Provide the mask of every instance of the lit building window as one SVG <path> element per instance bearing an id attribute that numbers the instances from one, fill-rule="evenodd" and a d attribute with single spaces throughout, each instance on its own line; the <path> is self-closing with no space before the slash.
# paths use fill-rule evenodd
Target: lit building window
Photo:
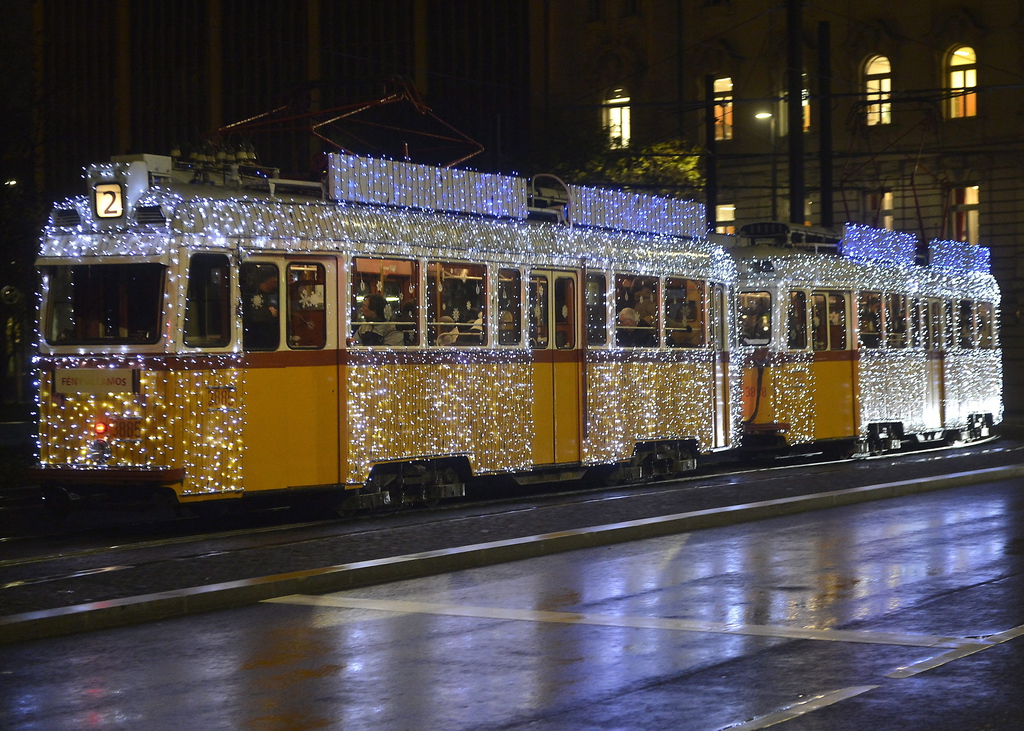
<path id="1" fill-rule="evenodd" d="M 891 66 L 889 60 L 884 56 L 875 56 L 867 61 L 865 68 L 865 84 L 867 105 L 867 125 L 891 124 Z"/>
<path id="2" fill-rule="evenodd" d="M 952 238 L 956 240 L 975 244 L 979 244 L 979 225 L 980 195 L 979 186 L 967 186 L 951 190 L 951 218 Z"/>
<path id="3" fill-rule="evenodd" d="M 725 234 L 736 234 L 736 229 L 735 223 L 736 217 L 736 208 L 735 204 L 723 204 L 716 206 L 716 233 Z"/>
<path id="4" fill-rule="evenodd" d="M 866 218 L 865 223 L 873 227 L 894 230 L 894 194 L 890 191 L 876 191 L 867 193 L 866 200 Z"/>
<path id="5" fill-rule="evenodd" d="M 803 123 L 803 131 L 806 132 L 810 130 L 811 126 L 811 116 L 810 93 L 806 87 L 801 90 L 802 117 Z M 804 74 L 804 80 L 806 83 L 806 74 Z"/>
<path id="6" fill-rule="evenodd" d="M 973 117 L 977 115 L 977 60 L 975 50 L 970 47 L 964 46 L 956 49 L 950 54 L 948 65 L 948 74 L 949 86 L 951 94 L 949 112 L 951 118 Z"/>
<path id="7" fill-rule="evenodd" d="M 721 140 L 733 139 L 733 83 L 730 77 L 714 79 L 715 119 L 715 140 Z"/>
<path id="8" fill-rule="evenodd" d="M 608 132 L 610 144 L 613 148 L 623 148 L 629 145 L 631 133 L 630 106 L 630 98 L 627 92 L 621 88 L 616 88 L 609 96 L 604 105 L 604 125 Z"/>

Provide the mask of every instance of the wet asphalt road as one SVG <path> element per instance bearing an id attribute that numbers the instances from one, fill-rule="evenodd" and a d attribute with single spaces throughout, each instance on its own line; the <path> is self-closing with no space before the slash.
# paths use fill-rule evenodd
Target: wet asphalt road
<path id="1" fill-rule="evenodd" d="M 1024 724 L 1024 480 L 1016 479 L 538 558 L 323 596 L 293 596 L 240 609 L 0 648 L 0 727 L 16 729 L 143 728 L 562 729 L 591 728 L 666 729 L 758 728 L 787 717 L 782 729 L 1010 729 Z"/>
<path id="2" fill-rule="evenodd" d="M 1006 439 L 962 449 L 916 453 L 881 459 L 750 470 L 618 489 L 546 495 L 487 506 L 455 504 L 443 511 L 413 511 L 358 520 L 291 525 L 278 520 L 210 523 L 125 523 L 110 515 L 70 516 L 49 538 L 23 538 L 24 529 L 14 521 L 0 542 L 0 616 L 50 609 L 375 559 L 627 521 L 834 490 L 1016 464 L 1024 461 L 1024 441 Z"/>

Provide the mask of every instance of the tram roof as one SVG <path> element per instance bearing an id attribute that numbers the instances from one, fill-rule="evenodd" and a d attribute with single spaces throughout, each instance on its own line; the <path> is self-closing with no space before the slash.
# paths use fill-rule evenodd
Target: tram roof
<path id="1" fill-rule="evenodd" d="M 208 184 L 198 185 L 175 173 L 167 161 L 163 174 L 146 178 L 154 182 L 138 193 L 124 222 L 109 226 L 97 216 L 90 195 L 74 197 L 55 206 L 41 249 L 41 257 L 136 256 L 160 257 L 176 246 L 294 252 L 323 251 L 422 256 L 481 257 L 498 261 L 528 261 L 532 264 L 610 268 L 627 267 L 648 271 L 694 272 L 715 279 L 732 280 L 734 268 L 723 248 L 704 237 L 534 221 L 522 216 L 487 215 L 476 210 L 440 211 L 409 206 L 386 205 L 367 195 L 365 202 L 325 201 L 306 193 L 314 184 L 278 181 L 276 193 L 287 187 L 292 195 L 285 196 Z M 679 207 L 671 228 L 698 233 L 703 209 Z M 508 183 L 507 176 L 473 177 L 485 195 L 496 185 Z M 607 212 L 603 219 L 591 218 L 613 224 L 617 218 Z M 138 162 L 134 160 L 113 169 L 116 173 Z M 375 178 L 378 192 L 382 189 L 379 177 Z M 377 198 L 394 197 L 393 192 Z M 499 207 L 494 213 L 509 212 Z"/>

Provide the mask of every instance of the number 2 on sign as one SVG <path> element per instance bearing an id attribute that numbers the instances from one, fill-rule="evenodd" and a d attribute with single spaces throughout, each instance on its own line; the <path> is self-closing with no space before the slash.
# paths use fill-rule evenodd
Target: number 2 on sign
<path id="1" fill-rule="evenodd" d="M 122 217 L 124 212 L 123 203 L 123 194 L 121 184 L 112 183 L 110 184 L 100 184 L 95 186 L 96 206 L 96 211 L 99 218 L 118 218 Z"/>

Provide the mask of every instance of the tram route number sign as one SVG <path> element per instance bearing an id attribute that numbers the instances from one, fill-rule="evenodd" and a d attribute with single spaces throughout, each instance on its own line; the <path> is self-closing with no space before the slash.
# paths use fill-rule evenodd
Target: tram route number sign
<path id="1" fill-rule="evenodd" d="M 65 369 L 57 368 L 54 373 L 54 392 L 60 394 L 83 394 L 133 393 L 139 391 L 139 371 L 135 369 Z"/>

